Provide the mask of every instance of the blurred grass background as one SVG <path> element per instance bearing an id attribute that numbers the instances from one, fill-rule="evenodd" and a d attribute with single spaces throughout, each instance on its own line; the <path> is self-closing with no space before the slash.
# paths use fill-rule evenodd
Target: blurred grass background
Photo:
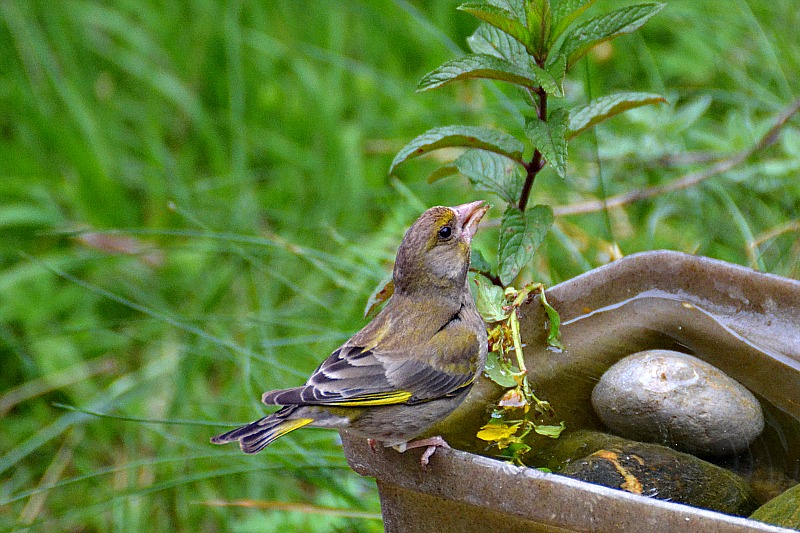
<path id="1" fill-rule="evenodd" d="M 430 127 L 459 123 L 494 126 L 519 133 L 521 101 L 510 87 L 477 83 L 457 84 L 433 93 L 413 94 L 419 77 L 462 50 L 477 21 L 455 10 L 459 0 L 193 1 L 118 0 L 65 2 L 8 0 L 0 3 L 0 362 L 0 528 L 63 531 L 381 531 L 374 484 L 348 471 L 334 432 L 313 430 L 294 433 L 255 457 L 244 456 L 235 447 L 213 448 L 207 439 L 225 427 L 261 416 L 261 391 L 300 384 L 322 358 L 364 324 L 362 313 L 368 294 L 390 271 L 394 251 L 407 225 L 428 205 L 451 205 L 481 197 L 458 177 L 428 185 L 424 179 L 437 165 L 432 159 L 406 164 L 395 178 L 386 175 L 392 156 L 403 144 Z M 627 113 L 572 143 L 567 182 L 545 170 L 534 187 L 534 202 L 565 206 L 677 180 L 755 145 L 800 93 L 800 13 L 794 0 L 674 0 L 640 32 L 605 45 L 577 66 L 567 86 L 568 98 L 577 103 L 618 90 L 654 91 L 666 95 L 671 105 Z M 725 172 L 687 188 L 609 210 L 560 217 L 533 265 L 539 279 L 551 285 L 607 262 L 612 242 L 627 254 L 659 247 L 706 255 L 794 278 L 800 277 L 800 121 L 795 117 L 780 130 L 776 143 Z M 490 258 L 498 235 L 489 228 L 475 241 Z M 595 13 L 623 3 L 607 0 L 591 10 Z M 218 506 L 236 500 L 265 508 Z"/>

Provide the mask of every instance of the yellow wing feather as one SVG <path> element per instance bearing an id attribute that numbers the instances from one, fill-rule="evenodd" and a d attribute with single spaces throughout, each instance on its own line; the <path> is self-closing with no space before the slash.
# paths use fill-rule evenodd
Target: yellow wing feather
<path id="1" fill-rule="evenodd" d="M 405 402 L 412 397 L 413 393 L 406 391 L 393 391 L 364 395 L 359 397 L 349 398 L 345 400 L 329 402 L 332 405 L 354 407 L 362 407 L 388 405 L 399 404 Z"/>

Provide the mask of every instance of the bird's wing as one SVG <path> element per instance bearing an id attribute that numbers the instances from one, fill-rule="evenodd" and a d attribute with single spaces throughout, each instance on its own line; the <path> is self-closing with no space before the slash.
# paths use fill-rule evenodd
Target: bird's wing
<path id="1" fill-rule="evenodd" d="M 447 339 L 448 343 L 444 348 L 449 353 L 444 364 L 434 364 L 435 358 L 419 356 L 422 354 L 399 353 L 394 350 L 381 350 L 380 345 L 370 349 L 346 344 L 331 354 L 319 367 L 304 386 L 265 393 L 261 401 L 269 405 L 331 405 L 353 407 L 364 407 L 405 403 L 410 404 L 422 402 L 450 395 L 473 382 L 476 367 L 468 361 L 474 361 L 479 347 L 477 338 L 474 334 L 470 336 L 475 342 L 453 342 L 452 336 Z M 428 346 L 408 348 L 430 353 L 432 347 L 429 340 Z M 450 365 L 446 361 L 457 362 Z"/>

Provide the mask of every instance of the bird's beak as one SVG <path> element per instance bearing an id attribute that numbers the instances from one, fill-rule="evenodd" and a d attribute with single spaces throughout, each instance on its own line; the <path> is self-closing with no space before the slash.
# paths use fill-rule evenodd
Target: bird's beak
<path id="1" fill-rule="evenodd" d="M 458 222 L 461 226 L 461 230 L 462 238 L 469 244 L 473 236 L 477 230 L 479 222 L 491 206 L 485 204 L 483 200 L 477 201 L 457 206 L 451 208 L 456 214 Z"/>

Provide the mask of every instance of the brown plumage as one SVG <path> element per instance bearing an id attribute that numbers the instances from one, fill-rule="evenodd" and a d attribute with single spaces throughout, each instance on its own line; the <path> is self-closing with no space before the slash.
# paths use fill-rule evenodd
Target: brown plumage
<path id="1" fill-rule="evenodd" d="M 429 446 L 422 459 L 424 465 L 436 446 L 447 446 L 440 437 L 411 442 L 449 414 L 461 403 L 484 366 L 487 348 L 486 330 L 469 291 L 467 273 L 470 261 L 470 244 L 479 222 L 488 208 L 480 201 L 453 207 L 433 207 L 422 214 L 407 232 L 398 250 L 393 276 L 395 291 L 385 307 L 372 321 L 335 351 L 322 363 L 303 386 L 264 393 L 262 400 L 265 404 L 283 406 L 280 410 L 262 419 L 213 438 L 215 445 L 238 440 L 244 453 L 256 453 L 284 434 L 303 426 L 340 428 L 402 450 L 412 447 Z"/>

